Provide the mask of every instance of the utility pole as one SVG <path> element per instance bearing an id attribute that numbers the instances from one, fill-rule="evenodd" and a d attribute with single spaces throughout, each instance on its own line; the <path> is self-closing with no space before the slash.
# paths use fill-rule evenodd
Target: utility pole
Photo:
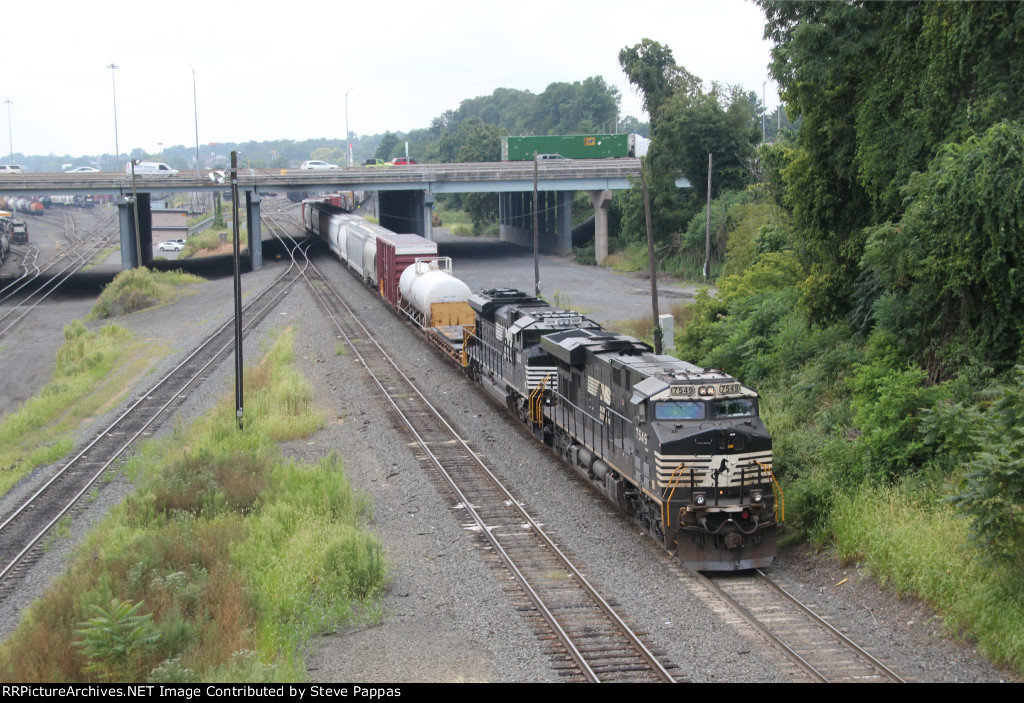
<path id="1" fill-rule="evenodd" d="M 238 212 L 237 151 L 231 151 L 230 170 L 232 201 L 234 275 L 235 344 L 236 400 L 236 421 L 239 429 L 243 429 L 243 361 L 241 299 L 240 270 L 240 230 Z"/>
<path id="2" fill-rule="evenodd" d="M 657 273 L 657 265 L 654 252 L 652 221 L 649 194 L 646 178 L 646 157 L 641 162 L 641 175 L 644 203 L 647 240 L 648 244 L 652 302 L 654 349 L 656 354 L 662 354 L 662 330 L 660 324 L 660 318 L 656 279 Z"/>
<path id="3" fill-rule="evenodd" d="M 537 153 L 535 150 L 534 157 L 533 209 L 533 239 L 534 249 L 533 253 L 534 261 L 535 287 L 535 297 L 539 297 L 541 289 L 539 275 L 539 226 L 538 215 L 538 164 Z"/>
<path id="4" fill-rule="evenodd" d="M 762 92 L 762 143 L 766 141 L 766 116 L 765 93 L 766 81 L 763 81 Z"/>
<path id="5" fill-rule="evenodd" d="M 706 282 L 709 277 L 710 245 L 710 216 L 711 200 L 712 178 L 712 153 L 709 152 L 707 192 L 706 227 L 706 252 L 703 270 L 703 276 Z"/>

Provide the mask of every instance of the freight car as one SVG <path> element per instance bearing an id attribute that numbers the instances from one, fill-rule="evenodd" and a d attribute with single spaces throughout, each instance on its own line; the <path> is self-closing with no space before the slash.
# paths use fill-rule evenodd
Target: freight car
<path id="1" fill-rule="evenodd" d="M 452 276 L 450 258 L 433 256 L 427 241 L 415 235 L 386 234 L 378 236 L 378 291 L 423 331 L 429 340 L 463 368 L 469 377 L 531 428 L 532 432 L 689 568 L 712 571 L 735 570 L 769 566 L 776 555 L 776 529 L 782 518 L 781 492 L 772 472 L 772 439 L 759 418 L 758 394 L 730 375 L 653 352 L 649 346 L 633 338 L 608 331 L 579 313 L 558 308 L 515 289 L 492 289 L 470 294 L 467 286 Z M 331 211 L 324 204 L 311 204 L 308 230 L 325 241 L 342 258 L 335 233 L 347 231 L 353 215 Z M 426 251 L 399 262 L 395 242 L 403 238 L 409 246 L 422 245 Z M 397 296 L 392 288 L 396 274 L 400 277 Z"/>
<path id="2" fill-rule="evenodd" d="M 532 161 L 535 155 L 559 155 L 568 159 L 588 159 L 634 157 L 641 157 L 646 155 L 650 140 L 636 134 L 591 134 L 587 135 L 568 135 L 510 136 L 501 138 L 501 161 Z"/>

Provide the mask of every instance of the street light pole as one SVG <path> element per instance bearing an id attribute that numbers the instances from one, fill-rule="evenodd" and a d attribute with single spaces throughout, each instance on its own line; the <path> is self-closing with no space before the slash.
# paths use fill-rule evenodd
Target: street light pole
<path id="1" fill-rule="evenodd" d="M 192 70 L 193 78 L 195 132 L 196 144 L 196 177 L 198 181 L 200 178 L 200 156 L 198 130 L 197 105 L 196 81 L 195 70 L 191 63 L 189 65 Z"/>
<path id="2" fill-rule="evenodd" d="M 345 97 L 346 129 L 347 158 L 348 166 L 353 166 L 352 149 L 349 127 L 348 106 L 348 95 L 352 88 L 350 87 L 346 92 Z"/>
<path id="3" fill-rule="evenodd" d="M 9 129 L 10 162 L 12 164 L 14 163 L 13 156 L 13 143 L 12 134 L 10 105 L 12 104 L 12 100 L 8 99 L 4 101 L 7 105 Z"/>
<path id="4" fill-rule="evenodd" d="M 123 170 L 121 165 L 118 138 L 118 133 L 116 107 L 116 88 L 115 75 L 114 71 L 120 67 L 113 63 L 112 63 L 105 67 L 111 69 L 112 73 L 112 83 L 113 99 L 114 115 L 115 137 L 115 157 L 117 161 L 119 172 Z"/>

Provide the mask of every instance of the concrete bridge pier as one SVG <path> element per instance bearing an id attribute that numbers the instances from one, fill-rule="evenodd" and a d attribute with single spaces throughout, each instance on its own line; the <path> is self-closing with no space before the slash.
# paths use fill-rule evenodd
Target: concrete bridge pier
<path id="1" fill-rule="evenodd" d="M 540 191 L 538 195 L 538 221 L 539 249 L 547 253 L 563 254 L 572 252 L 571 211 L 572 191 Z M 507 192 L 499 194 L 499 231 L 501 240 L 511 242 L 521 246 L 533 248 L 533 192 Z"/>
<path id="2" fill-rule="evenodd" d="M 595 211 L 595 260 L 600 265 L 608 256 L 608 207 L 612 200 L 612 192 L 609 190 L 591 191 L 590 199 Z"/>
<path id="3" fill-rule="evenodd" d="M 247 240 L 251 269 L 254 271 L 262 268 L 263 261 L 262 252 L 262 243 L 260 209 L 261 198 L 255 191 L 246 191 L 245 196 L 246 218 L 248 236 Z"/>
<path id="4" fill-rule="evenodd" d="M 434 198 L 433 194 L 425 190 L 383 190 L 378 192 L 379 222 L 381 226 L 393 232 L 407 234 L 416 234 L 433 241 L 432 227 Z"/>
<path id="5" fill-rule="evenodd" d="M 153 261 L 152 248 L 152 223 L 150 193 L 137 193 L 138 222 L 139 226 L 138 247 L 136 236 L 136 203 L 131 197 L 124 197 L 117 201 L 120 228 L 120 237 L 122 257 L 122 270 L 128 270 L 142 266 L 149 266 Z"/>

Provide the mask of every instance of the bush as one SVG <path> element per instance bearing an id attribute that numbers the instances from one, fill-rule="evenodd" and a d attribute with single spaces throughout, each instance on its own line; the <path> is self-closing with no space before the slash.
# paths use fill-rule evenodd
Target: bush
<path id="1" fill-rule="evenodd" d="M 864 468 L 880 478 L 898 476 L 916 472 L 923 468 L 931 455 L 921 432 L 921 414 L 943 400 L 945 396 L 945 387 L 927 385 L 927 373 L 923 370 L 912 366 L 902 369 L 893 368 L 891 358 L 881 358 L 858 366 L 849 384 L 853 394 L 851 404 L 855 426 L 863 433 L 860 439 L 866 454 Z"/>
<path id="2" fill-rule="evenodd" d="M 962 482 L 960 492 L 951 499 L 958 509 L 971 519 L 971 538 L 982 546 L 981 552 L 993 561 L 1010 565 L 1019 573 L 1024 571 L 1024 384 L 1024 367 L 1016 370 L 1016 383 L 997 388 L 990 394 L 991 404 L 976 429 L 975 441 L 981 449 L 967 465 L 968 471 Z"/>

